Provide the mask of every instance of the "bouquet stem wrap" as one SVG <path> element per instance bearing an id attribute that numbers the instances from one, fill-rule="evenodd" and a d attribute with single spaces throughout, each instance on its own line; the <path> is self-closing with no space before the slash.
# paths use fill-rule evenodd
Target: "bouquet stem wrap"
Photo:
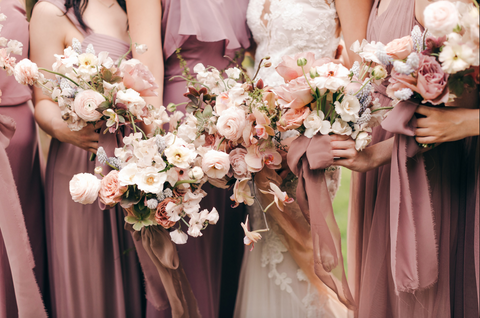
<path id="1" fill-rule="evenodd" d="M 331 145 L 329 136 L 316 135 L 311 138 L 301 136 L 292 142 L 287 157 L 287 163 L 294 174 L 298 176 L 299 180 L 296 194 L 298 204 L 311 228 L 311 234 L 313 243 L 314 269 L 317 276 L 336 293 L 340 301 L 350 309 L 354 309 L 355 303 L 349 288 L 344 269 L 343 257 L 341 251 L 341 237 L 339 228 L 335 220 L 331 201 L 325 178 L 325 169 L 334 164 Z"/>
<path id="2" fill-rule="evenodd" d="M 9 117 L 0 115 L 0 203 L 0 229 L 4 242 L 10 266 L 15 293 L 19 318 L 26 318 L 47 317 L 45 309 L 40 292 L 33 270 L 35 266 L 34 260 L 26 228 L 22 211 L 9 161 L 5 150 L 9 143 L 15 131 L 15 122 Z"/>
<path id="3" fill-rule="evenodd" d="M 419 153 L 420 148 L 414 138 L 414 130 L 416 126 L 416 119 L 415 114 L 418 104 L 411 101 L 403 101 L 397 104 L 381 125 L 384 129 L 395 134 L 391 165 L 390 194 L 391 259 L 393 280 L 397 292 L 413 292 L 428 288 L 438 280 L 438 260 L 437 253 L 438 247 L 434 230 L 434 219 L 428 180 L 425 168 L 423 154 Z"/>

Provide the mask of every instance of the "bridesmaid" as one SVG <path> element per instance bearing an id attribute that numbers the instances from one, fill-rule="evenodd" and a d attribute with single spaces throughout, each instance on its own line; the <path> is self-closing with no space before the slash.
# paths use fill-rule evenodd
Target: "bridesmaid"
<path id="1" fill-rule="evenodd" d="M 186 98 L 182 96 L 186 90 L 186 82 L 180 79 L 169 80 L 172 76 L 181 75 L 182 70 L 174 50 L 180 47 L 182 56 L 191 71 L 197 63 L 213 66 L 220 70 L 226 68 L 230 61 L 224 55 L 234 57 L 235 51 L 249 46 L 249 32 L 246 25 L 247 0 L 144 0 L 140 6 L 138 1 L 127 0 L 130 31 L 133 42 L 147 44 L 149 51 L 141 56 L 133 55 L 144 62 L 154 74 L 163 90 L 163 95 L 156 99 L 156 105 L 185 102 Z M 243 216 L 242 208 L 231 209 L 228 191 L 211 188 L 205 184 L 208 195 L 202 202 L 202 208 L 211 209 L 214 205 L 220 213 L 220 221 L 214 226 L 208 227 L 201 238 L 190 237 L 186 245 L 177 245 L 180 259 L 197 301 L 200 312 L 203 317 L 232 317 L 243 250 L 243 233 L 240 226 Z M 165 317 L 169 315 L 169 309 L 159 313 L 149 301 L 147 308 L 147 317 Z M 151 291 L 151 295 L 159 293 L 158 281 Z M 147 279 L 147 298 L 150 284 Z M 184 112 L 184 106 L 177 109 Z"/>
<path id="2" fill-rule="evenodd" d="M 96 153 L 100 138 L 110 138 L 102 144 L 107 150 L 116 146 L 115 136 L 110 134 L 99 136 L 92 124 L 76 132 L 71 131 L 61 117 L 59 107 L 42 93 L 40 89 L 35 88 L 35 116 L 38 123 L 52 138 L 49 154 L 46 176 L 46 218 L 52 309 L 52 317 L 142 317 L 144 308 L 142 282 L 138 261 L 135 253 L 127 253 L 133 249 L 131 234 L 123 229 L 123 213 L 119 208 L 103 211 L 96 204 L 84 205 L 73 202 L 69 193 L 69 181 L 75 173 L 92 172 L 96 163 L 89 161 L 90 153 Z M 42 0 L 35 6 L 31 21 L 31 59 L 40 66 L 49 68 L 55 60 L 54 54 L 62 54 L 65 47 L 70 46 L 74 37 L 82 41 L 82 48 L 85 52 L 87 45 L 92 44 L 96 52 L 109 51 L 111 59 L 115 60 L 127 52 L 129 48 L 125 7 L 123 1 L 97 0 L 88 1 L 72 0 Z"/>
<path id="3" fill-rule="evenodd" d="M 31 103 L 32 95 L 32 89 L 17 83 L 13 76 L 7 76 L 6 71 L 0 71 L 0 85 L 2 93 L 0 105 L 0 115 L 8 116 L 14 120 L 17 128 L 6 150 L 14 178 L 23 213 L 28 234 L 34 257 L 35 265 L 34 272 L 45 301 L 48 297 L 47 288 L 47 277 L 45 235 L 43 187 L 41 177 L 36 127 Z M 29 45 L 29 26 L 26 16 L 24 0 L 1 0 L 0 4 L 1 12 L 7 16 L 7 20 L 3 24 L 1 36 L 23 42 L 22 55 L 11 54 L 19 61 L 28 57 Z M 0 233 L 0 297 L 1 301 L 0 316 L 14 317 L 18 315 L 14 289 L 9 261 L 3 239 Z"/>
<path id="4" fill-rule="evenodd" d="M 419 106 L 417 112 L 427 117 L 418 120 L 416 133 L 418 142 L 445 142 L 423 153 L 428 180 L 430 193 L 434 216 L 434 233 L 438 244 L 437 259 L 429 259 L 417 268 L 433 264 L 438 265 L 438 276 L 433 283 L 412 293 L 396 292 L 392 275 L 390 213 L 390 162 L 393 146 L 393 135 L 380 127 L 374 128 L 372 145 L 359 154 L 354 150 L 352 141 L 338 136 L 332 137 L 333 154 L 343 158 L 336 162 L 355 171 L 352 182 L 351 208 L 349 222 L 349 275 L 358 305 L 355 317 L 478 317 L 478 280 L 474 280 L 478 272 L 478 242 L 475 248 L 475 220 L 478 216 L 478 211 L 475 207 L 478 188 L 478 167 L 474 167 L 478 159 L 478 132 L 479 118 L 478 109 L 452 108 L 437 109 Z M 424 7 L 429 3 L 425 0 L 404 0 L 400 1 L 376 0 L 371 12 L 367 33 L 367 40 L 385 43 L 409 34 L 415 25 L 421 25 Z M 386 106 L 390 101 L 385 93 L 386 82 L 377 89 L 381 103 Z M 478 90 L 462 106 L 469 104 L 478 107 Z M 399 237 L 398 245 L 414 238 L 412 237 Z"/>

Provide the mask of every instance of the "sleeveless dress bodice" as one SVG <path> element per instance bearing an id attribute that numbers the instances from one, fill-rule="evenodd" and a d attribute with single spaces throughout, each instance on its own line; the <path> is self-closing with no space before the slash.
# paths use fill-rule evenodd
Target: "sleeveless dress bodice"
<path id="1" fill-rule="evenodd" d="M 337 28 L 337 14 L 333 0 L 250 0 L 247 12 L 247 22 L 257 46 L 255 55 L 256 67 L 262 58 L 270 56 L 272 64 L 271 68 L 262 68 L 258 76 L 270 85 L 276 85 L 284 83 L 283 79 L 276 73 L 275 68 L 282 60 L 283 56 L 304 52 L 314 52 L 317 58 L 328 57 L 333 58 L 339 42 L 339 38 L 335 36 Z M 266 1 L 270 1 L 269 14 L 265 7 Z"/>

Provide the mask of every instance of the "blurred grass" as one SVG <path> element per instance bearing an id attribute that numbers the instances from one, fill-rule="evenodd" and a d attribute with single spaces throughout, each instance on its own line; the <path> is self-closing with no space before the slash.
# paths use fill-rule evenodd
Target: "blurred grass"
<path id="1" fill-rule="evenodd" d="M 342 242 L 342 252 L 344 260 L 345 268 L 346 272 L 348 273 L 346 258 L 347 256 L 347 234 L 348 212 L 349 196 L 351 175 L 351 171 L 347 169 L 342 167 L 341 181 L 339 189 L 334 200 L 333 205 L 335 217 L 341 233 Z"/>

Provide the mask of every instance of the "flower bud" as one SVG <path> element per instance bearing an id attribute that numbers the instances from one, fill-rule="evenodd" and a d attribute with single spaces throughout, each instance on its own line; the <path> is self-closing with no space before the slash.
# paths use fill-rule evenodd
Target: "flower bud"
<path id="1" fill-rule="evenodd" d="M 307 63 L 307 59 L 305 58 L 301 58 L 297 59 L 297 66 L 301 67 L 306 65 Z"/>
<path id="2" fill-rule="evenodd" d="M 263 89 L 264 85 L 264 83 L 262 79 L 259 79 L 256 84 L 256 87 L 259 89 Z"/>
<path id="3" fill-rule="evenodd" d="M 96 166 L 94 170 L 95 174 L 101 174 L 103 172 L 103 168 L 100 166 Z"/>
<path id="4" fill-rule="evenodd" d="M 175 112 L 176 110 L 176 104 L 172 103 L 169 103 L 167 107 L 167 111 L 171 112 Z"/>
<path id="5" fill-rule="evenodd" d="M 268 62 L 265 62 L 264 65 L 265 68 L 268 68 L 272 66 L 272 64 L 269 60 Z"/>
<path id="6" fill-rule="evenodd" d="M 376 65 L 378 66 L 375 66 L 371 73 L 375 80 L 381 80 L 387 77 L 387 72 L 385 68 L 381 65 Z"/>
<path id="7" fill-rule="evenodd" d="M 314 78 L 319 77 L 319 75 L 316 69 L 317 68 L 311 68 L 309 72 L 310 73 L 310 77 L 313 79 Z"/>
<path id="8" fill-rule="evenodd" d="M 270 56 L 268 56 L 263 59 L 268 60 L 270 59 Z"/>
<path id="9" fill-rule="evenodd" d="M 192 179 L 197 180 L 201 180 L 199 179 L 203 178 L 204 174 L 203 170 L 199 167 L 197 166 L 193 168 L 192 168 L 189 173 L 189 177 Z"/>

